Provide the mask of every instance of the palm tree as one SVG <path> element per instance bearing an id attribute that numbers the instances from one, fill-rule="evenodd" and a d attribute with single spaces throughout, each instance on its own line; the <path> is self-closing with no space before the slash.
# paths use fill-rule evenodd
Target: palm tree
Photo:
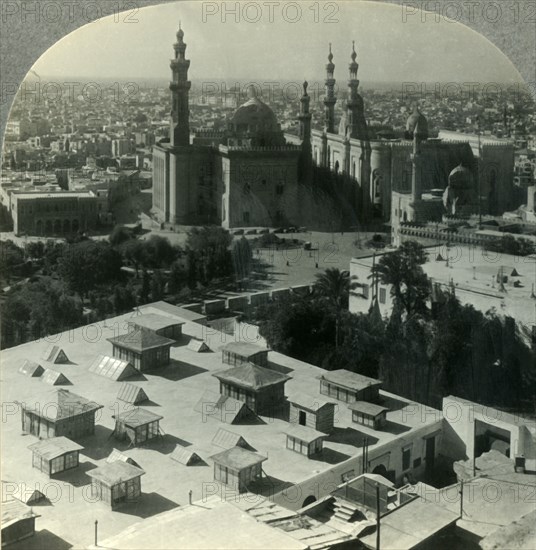
<path id="1" fill-rule="evenodd" d="M 335 347 L 338 348 L 339 342 L 339 332 L 341 315 L 343 310 L 347 308 L 350 291 L 358 285 L 352 282 L 355 277 L 351 277 L 347 270 L 342 271 L 337 268 L 329 268 L 323 273 L 316 275 L 317 280 L 315 284 L 315 288 L 318 292 L 326 301 L 329 306 L 333 311 L 335 315 Z"/>

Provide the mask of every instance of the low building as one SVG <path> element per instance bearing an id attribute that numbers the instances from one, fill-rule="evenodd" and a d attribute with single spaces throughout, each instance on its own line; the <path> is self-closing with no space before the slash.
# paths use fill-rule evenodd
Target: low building
<path id="1" fill-rule="evenodd" d="M 290 404 L 289 419 L 290 423 L 302 425 L 324 433 L 330 433 L 334 427 L 334 416 L 336 404 L 324 399 L 319 396 L 315 397 L 299 392 L 295 392 L 287 399 Z"/>
<path id="2" fill-rule="evenodd" d="M 214 463 L 214 480 L 219 482 L 235 490 L 240 493 L 246 492 L 249 484 L 260 479 L 262 474 L 262 463 L 268 458 L 240 447 L 233 447 L 227 450 L 210 457 Z"/>
<path id="3" fill-rule="evenodd" d="M 371 427 L 375 430 L 383 428 L 386 424 L 386 414 L 389 409 L 376 404 L 363 401 L 357 401 L 349 405 L 349 408 L 352 412 L 352 421 L 358 424 Z"/>
<path id="4" fill-rule="evenodd" d="M 113 356 L 120 359 L 128 362 L 139 371 L 145 371 L 168 365 L 170 360 L 170 348 L 174 341 L 159 335 L 152 331 L 144 328 L 136 328 L 136 329 L 123 335 L 107 339 L 113 344 Z"/>
<path id="5" fill-rule="evenodd" d="M 39 441 L 27 447 L 32 451 L 32 463 L 33 467 L 41 471 L 50 477 L 50 476 L 78 467 L 79 463 L 79 452 L 84 448 L 65 437 L 61 436 Z"/>
<path id="6" fill-rule="evenodd" d="M 247 365 L 251 363 L 263 367 L 268 367 L 268 350 L 247 342 L 231 342 L 222 347 L 222 359 L 223 363 L 235 366 Z"/>
<path id="7" fill-rule="evenodd" d="M 42 439 L 63 436 L 75 439 L 81 437 L 94 434 L 95 428 L 95 413 L 104 406 L 89 400 L 63 389 L 59 389 L 47 394 L 45 401 L 36 402 L 33 406 L 27 403 L 21 403 L 22 415 L 22 430 Z"/>
<path id="8" fill-rule="evenodd" d="M 327 436 L 327 435 L 309 427 L 298 425 L 293 425 L 286 432 L 286 448 L 308 457 L 309 458 L 321 452 L 323 447 L 323 441 Z"/>
<path id="9" fill-rule="evenodd" d="M 122 460 L 118 460 L 99 467 L 88 472 L 89 477 L 92 479 L 91 486 L 91 495 L 99 500 L 109 504 L 112 510 L 116 509 L 122 505 L 137 501 L 141 495 L 141 476 L 145 474 L 144 470 Z"/>
<path id="10" fill-rule="evenodd" d="M 98 207 L 98 199 L 93 192 L 77 192 L 61 191 L 49 193 L 39 191 L 37 192 L 13 192 L 11 199 L 11 212 L 13 220 L 15 234 L 25 233 L 29 235 L 44 236 L 60 236 L 85 231 L 92 231 L 97 227 L 99 214 Z"/>
<path id="11" fill-rule="evenodd" d="M 35 534 L 35 518 L 39 516 L 34 514 L 31 507 L 14 498 L 4 501 L 2 498 L 1 515 L 1 533 L 2 547 L 6 546 L 25 539 Z"/>
<path id="12" fill-rule="evenodd" d="M 117 439 L 129 439 L 132 445 L 137 445 L 155 438 L 160 434 L 159 422 L 163 417 L 143 409 L 137 408 L 122 413 L 115 416 L 115 428 L 113 433 Z"/>
<path id="13" fill-rule="evenodd" d="M 220 381 L 220 394 L 234 398 L 245 403 L 254 413 L 269 412 L 284 405 L 285 393 L 284 385 L 292 377 L 252 364 L 248 364 L 212 374 Z"/>
<path id="14" fill-rule="evenodd" d="M 175 341 L 181 338 L 182 332 L 182 325 L 185 323 L 174 319 L 155 314 L 143 314 L 135 317 L 128 323 L 130 330 L 134 330 L 138 328 L 144 328 L 153 332 L 158 335 Z"/>
<path id="15" fill-rule="evenodd" d="M 320 383 L 320 394 L 328 396 L 337 400 L 351 403 L 357 401 L 363 401 L 376 402 L 379 398 L 379 391 L 382 385 L 382 381 L 343 369 L 337 370 L 329 371 L 319 377 Z"/>

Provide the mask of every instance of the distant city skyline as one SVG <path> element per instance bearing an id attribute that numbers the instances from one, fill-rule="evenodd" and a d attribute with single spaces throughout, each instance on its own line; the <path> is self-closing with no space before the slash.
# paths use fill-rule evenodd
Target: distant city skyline
<path id="1" fill-rule="evenodd" d="M 169 64 L 180 20 L 185 34 L 187 57 L 191 62 L 189 75 L 192 81 L 213 80 L 308 81 L 323 80 L 329 45 L 331 41 L 339 87 L 345 87 L 353 39 L 356 47 L 359 70 L 358 76 L 363 85 L 409 82 L 423 83 L 470 82 L 483 86 L 489 83 L 507 84 L 524 82 L 521 75 L 505 55 L 483 36 L 460 24 L 427 18 L 424 24 L 419 16 L 408 17 L 404 23 L 401 6 L 364 2 L 330 4 L 339 10 L 330 16 L 334 23 L 314 22 L 328 17 L 331 12 L 323 9 L 322 3 L 317 11 L 310 9 L 313 4 L 302 3 L 302 17 L 295 23 L 287 23 L 275 8 L 273 23 L 268 23 L 268 13 L 264 13 L 258 23 L 249 23 L 240 15 L 241 22 L 236 22 L 233 14 L 228 14 L 225 23 L 221 13 L 203 16 L 203 2 L 182 2 L 143 8 L 130 16 L 108 17 L 87 25 L 66 36 L 41 56 L 31 69 L 42 79 L 74 78 L 132 80 L 143 79 L 168 81 L 170 73 Z M 207 3 L 220 10 L 220 3 Z M 126 24 L 125 19 L 138 21 Z M 288 11 L 287 19 L 295 16 Z"/>

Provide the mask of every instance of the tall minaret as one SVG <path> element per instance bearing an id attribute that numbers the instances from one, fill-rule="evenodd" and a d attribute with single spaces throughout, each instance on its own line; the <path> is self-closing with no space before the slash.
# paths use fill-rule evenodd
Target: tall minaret
<path id="1" fill-rule="evenodd" d="M 299 177 L 301 181 L 309 181 L 311 176 L 312 160 L 311 131 L 311 114 L 309 110 L 310 101 L 310 97 L 307 92 L 308 84 L 306 80 L 303 84 L 303 94 L 300 100 L 300 113 L 298 117 L 299 123 L 299 136 L 302 140 L 299 167 Z"/>
<path id="2" fill-rule="evenodd" d="M 190 63 L 190 61 L 185 59 L 185 55 L 186 45 L 183 40 L 184 32 L 181 28 L 179 22 L 179 30 L 177 33 L 177 41 L 174 45 L 175 54 L 175 58 L 171 60 L 170 66 L 172 70 L 172 76 L 173 80 L 170 84 L 170 89 L 172 92 L 172 105 L 170 125 L 170 141 L 173 146 L 184 146 L 189 145 L 190 141 L 189 120 L 189 92 L 191 85 L 187 75 Z"/>
<path id="3" fill-rule="evenodd" d="M 335 79 L 333 78 L 335 66 L 332 62 L 333 56 L 331 49 L 331 42 L 329 46 L 328 64 L 326 64 L 326 74 L 325 87 L 326 95 L 324 99 L 325 111 L 325 123 L 324 128 L 325 132 L 334 133 L 335 131 L 334 108 L 336 101 L 334 91 Z"/>
<path id="4" fill-rule="evenodd" d="M 299 123 L 299 136 L 302 140 L 302 142 L 310 144 L 311 136 L 311 114 L 309 110 L 310 102 L 310 97 L 307 92 L 308 83 L 306 80 L 303 84 L 303 94 L 300 100 L 300 113 L 298 117 Z"/>
<path id="5" fill-rule="evenodd" d="M 352 138 L 357 138 L 359 133 L 358 130 L 359 106 L 363 104 L 359 102 L 358 88 L 359 82 L 357 75 L 359 65 L 356 61 L 355 42 L 352 40 L 352 52 L 351 57 L 352 61 L 349 66 L 348 96 L 347 103 L 347 137 Z"/>

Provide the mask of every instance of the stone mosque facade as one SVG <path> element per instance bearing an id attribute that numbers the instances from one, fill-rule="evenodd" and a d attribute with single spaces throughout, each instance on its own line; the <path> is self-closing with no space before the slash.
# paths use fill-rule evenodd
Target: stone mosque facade
<path id="1" fill-rule="evenodd" d="M 326 70 L 323 130 L 311 130 L 310 99 L 305 82 L 300 104 L 298 136 L 283 133 L 272 109 L 257 96 L 253 86 L 248 91 L 248 100 L 235 111 L 225 131 L 189 131 L 189 89 L 188 72 L 190 61 L 185 58 L 184 32 L 179 28 L 171 62 L 172 78 L 170 85 L 172 100 L 169 137 L 158 142 L 153 148 L 153 216 L 163 224 L 192 225 L 221 224 L 224 228 L 294 225 L 303 225 L 305 210 L 310 210 L 310 186 L 316 172 L 327 171 L 352 184 L 352 207 L 359 224 L 392 221 L 394 225 L 404 222 L 436 221 L 444 214 L 476 212 L 479 207 L 483 214 L 500 214 L 512 207 L 514 151 L 512 142 L 487 137 L 475 145 L 468 135 L 448 131 L 446 139 L 429 137 L 427 120 L 416 105 L 407 121 L 405 136 L 395 139 L 386 139 L 367 124 L 364 102 L 359 90 L 357 54 L 354 45 L 350 56 L 348 90 L 342 116 L 336 125 L 335 67 L 330 44 Z M 325 200 L 313 205 L 321 219 Z"/>

